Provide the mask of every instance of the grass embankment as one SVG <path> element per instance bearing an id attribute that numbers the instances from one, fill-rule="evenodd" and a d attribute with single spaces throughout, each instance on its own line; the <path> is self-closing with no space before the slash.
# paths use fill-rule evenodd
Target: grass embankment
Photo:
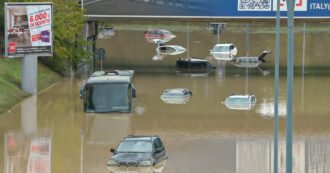
<path id="1" fill-rule="evenodd" d="M 28 94 L 21 90 L 21 83 L 22 63 L 21 59 L 0 59 L 0 115 L 11 107 L 19 102 L 26 97 L 31 96 Z M 56 82 L 60 79 L 60 76 L 47 67 L 39 63 L 38 66 L 38 83 L 37 81 L 38 92 L 48 87 Z"/>

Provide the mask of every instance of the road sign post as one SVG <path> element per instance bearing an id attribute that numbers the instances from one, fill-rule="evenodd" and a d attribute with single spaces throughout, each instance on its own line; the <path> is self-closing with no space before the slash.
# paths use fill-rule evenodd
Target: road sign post
<path id="1" fill-rule="evenodd" d="M 103 61 L 105 57 L 105 53 L 106 53 L 104 48 L 101 48 L 97 49 L 97 56 L 100 62 L 101 68 L 102 71 L 103 69 Z"/>

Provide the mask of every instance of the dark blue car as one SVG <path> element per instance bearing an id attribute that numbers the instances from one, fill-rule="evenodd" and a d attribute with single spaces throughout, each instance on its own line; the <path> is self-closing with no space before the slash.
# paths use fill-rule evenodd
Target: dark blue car
<path id="1" fill-rule="evenodd" d="M 108 166 L 152 166 L 158 163 L 167 158 L 164 146 L 159 136 L 128 136 L 123 139 L 118 146 L 117 149 L 112 149 L 110 150 L 113 154 L 111 158 L 107 163 Z"/>

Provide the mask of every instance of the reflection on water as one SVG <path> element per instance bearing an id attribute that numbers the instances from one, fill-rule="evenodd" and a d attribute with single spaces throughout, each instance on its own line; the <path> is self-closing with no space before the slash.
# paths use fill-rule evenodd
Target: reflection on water
<path id="1" fill-rule="evenodd" d="M 21 113 L 22 121 L 21 119 L 22 130 L 27 134 L 33 134 L 37 132 L 37 96 L 35 95 L 26 99 L 22 102 L 21 109 Z"/>
<path id="2" fill-rule="evenodd" d="M 137 97 L 134 102 L 134 112 L 130 115 L 96 114 L 84 114 L 82 102 L 79 98 L 79 89 L 83 79 L 65 80 L 37 96 L 12 108 L 10 112 L 0 116 L 0 170 L 5 170 L 4 173 L 14 173 L 27 172 L 31 142 L 35 139 L 41 139 L 39 149 L 32 151 L 45 151 L 47 140 L 51 138 L 51 172 L 56 173 L 67 173 L 78 172 L 83 173 L 110 172 L 105 164 L 111 156 L 109 148 L 115 148 L 121 139 L 129 134 L 138 135 L 159 135 L 162 139 L 169 157 L 165 166 L 153 172 L 172 173 L 199 173 L 203 172 L 236 173 L 271 173 L 273 169 L 273 120 L 273 75 L 261 75 L 257 69 L 236 68 L 229 63 L 215 62 L 214 69 L 201 78 L 193 78 L 177 75 L 175 64 L 177 59 L 186 55 L 171 56 L 156 62 L 149 59 L 155 54 L 155 46 L 145 41 L 141 31 L 116 30 L 116 35 L 109 39 L 98 40 L 97 45 L 102 45 L 108 53 L 105 62 L 114 69 L 131 69 L 136 70 L 135 86 L 137 90 Z M 294 85 L 294 160 L 293 168 L 295 172 L 318 173 L 330 172 L 330 133 L 329 118 L 330 81 L 327 69 L 329 65 L 328 50 L 323 47 L 329 42 L 328 33 L 320 32 L 306 33 L 306 41 L 310 46 L 306 51 L 304 73 L 295 76 Z M 214 35 L 204 30 L 190 32 L 191 39 L 190 54 L 197 57 L 209 57 L 209 49 L 214 43 Z M 258 100 L 254 109 L 247 111 L 237 111 L 229 110 L 221 103 L 231 93 L 248 93 L 254 94 Z M 188 103 L 179 105 L 165 104 L 159 98 L 163 91 L 169 88 L 189 88 L 193 94 Z M 259 33 L 251 26 L 250 40 L 254 43 L 262 41 L 263 45 L 255 44 L 251 49 L 250 55 L 259 53 L 268 44 L 272 46 L 274 39 L 273 34 L 267 32 Z M 279 123 L 280 132 L 279 153 L 280 173 L 284 172 L 285 148 L 285 118 L 280 118 Z M 245 33 L 228 34 L 229 28 L 222 33 L 222 40 L 233 42 L 241 50 L 245 50 Z M 285 117 L 286 79 L 284 75 L 280 77 L 280 114 Z M 177 38 L 172 40 L 173 44 L 186 45 L 186 25 L 181 33 L 176 31 Z M 272 53 L 262 67 L 268 70 L 274 69 Z M 48 135 L 38 136 L 40 129 L 49 129 Z M 296 67 L 300 69 L 301 62 L 297 58 Z M 296 39 L 300 38 L 300 32 L 296 32 Z M 239 56 L 244 56 L 246 52 L 238 52 Z M 301 52 L 296 50 L 296 56 L 300 56 Z M 139 44 L 128 42 L 133 39 Z"/>
<path id="3" fill-rule="evenodd" d="M 147 167 L 118 167 L 108 166 L 109 173 L 162 173 L 164 169 L 166 166 L 166 160 L 164 160 L 160 162 L 153 166 Z"/>
<path id="4" fill-rule="evenodd" d="M 260 102 L 259 107 L 257 109 L 258 115 L 259 113 L 261 117 L 268 118 L 273 118 L 274 116 L 274 101 L 272 100 L 266 99 L 268 98 L 263 98 Z M 282 101 L 280 98 L 278 106 L 278 116 L 281 117 L 285 117 L 286 115 L 286 101 L 282 99 Z"/>
<path id="5" fill-rule="evenodd" d="M 27 134 L 20 132 L 9 132 L 5 134 L 5 140 L 6 142 L 4 148 L 5 155 L 4 156 L 4 173 L 35 173 L 39 172 L 46 173 L 51 173 L 51 155 L 52 151 L 51 142 L 51 135 L 49 130 L 41 130 L 32 134 Z"/>

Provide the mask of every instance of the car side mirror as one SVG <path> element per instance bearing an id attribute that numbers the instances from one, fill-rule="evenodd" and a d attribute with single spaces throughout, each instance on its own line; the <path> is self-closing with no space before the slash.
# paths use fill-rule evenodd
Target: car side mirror
<path id="1" fill-rule="evenodd" d="M 111 148 L 110 151 L 111 153 L 115 153 L 115 149 Z"/>
<path id="2" fill-rule="evenodd" d="M 163 150 L 161 148 L 157 148 L 155 151 L 157 153 L 159 153 Z"/>
<path id="3" fill-rule="evenodd" d="M 136 89 L 133 85 L 132 90 L 132 97 L 135 98 L 136 98 Z"/>
<path id="4" fill-rule="evenodd" d="M 80 98 L 81 100 L 84 96 L 85 90 L 85 85 L 84 85 L 80 87 Z"/>

